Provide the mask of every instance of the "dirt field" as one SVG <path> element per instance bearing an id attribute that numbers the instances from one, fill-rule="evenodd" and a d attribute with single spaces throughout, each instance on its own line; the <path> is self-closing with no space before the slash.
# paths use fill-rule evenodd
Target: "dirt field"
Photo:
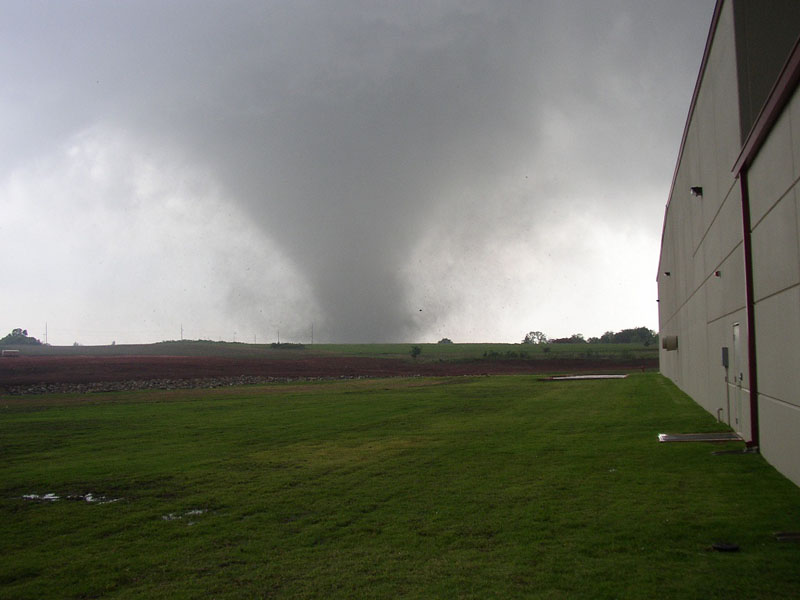
<path id="1" fill-rule="evenodd" d="M 608 360 L 568 359 L 520 360 L 481 360 L 430 362 L 380 358 L 348 357 L 312 357 L 292 359 L 238 359 L 215 357 L 135 356 L 98 357 L 94 356 L 46 356 L 28 357 L 0 358 L 0 392 L 7 391 L 10 387 L 37 384 L 73 384 L 137 380 L 218 378 L 244 376 L 271 378 L 331 378 L 346 377 L 435 376 L 546 373 L 627 372 L 658 368 L 656 359 Z"/>

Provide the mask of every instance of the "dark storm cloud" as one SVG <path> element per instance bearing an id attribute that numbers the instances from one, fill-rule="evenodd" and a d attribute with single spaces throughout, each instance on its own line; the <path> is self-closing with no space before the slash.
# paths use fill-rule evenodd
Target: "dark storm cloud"
<path id="1" fill-rule="evenodd" d="M 622 211 L 627 199 L 610 192 L 622 172 L 628 182 L 645 182 L 671 169 L 677 136 L 675 111 L 685 112 L 685 87 L 672 99 L 670 83 L 697 71 L 697 30 L 684 27 L 693 18 L 707 26 L 711 2 L 325 2 L 135 2 L 11 3 L 0 27 L 4 48 L 1 71 L 12 92 L 2 112 L 2 127 L 16 145 L 2 150 L 2 166 L 35 154 L 45 145 L 98 122 L 109 123 L 183 155 L 218 179 L 232 202 L 245 209 L 266 235 L 277 242 L 311 285 L 328 337 L 338 341 L 398 340 L 414 337 L 421 322 L 409 294 L 410 280 L 426 278 L 406 265 L 419 239 L 432 229 L 446 229 L 451 251 L 505 236 L 505 227 L 537 219 L 547 203 L 561 203 L 594 191 L 609 212 Z M 524 190 L 525 202 L 496 200 L 508 177 L 525 172 L 538 185 Z M 493 207 L 475 207 L 476 198 L 495 198 Z M 484 228 L 466 220 L 469 215 L 485 219 Z M 692 34 L 689 50 L 683 40 Z"/>

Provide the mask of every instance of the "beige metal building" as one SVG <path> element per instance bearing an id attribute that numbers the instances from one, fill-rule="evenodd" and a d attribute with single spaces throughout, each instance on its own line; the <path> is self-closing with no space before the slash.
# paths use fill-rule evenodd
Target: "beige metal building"
<path id="1" fill-rule="evenodd" d="M 708 411 L 732 427 L 780 471 L 800 486 L 800 184 L 800 45 L 800 0 L 718 0 L 690 107 L 665 216 L 657 281 L 661 340 L 660 370 Z"/>

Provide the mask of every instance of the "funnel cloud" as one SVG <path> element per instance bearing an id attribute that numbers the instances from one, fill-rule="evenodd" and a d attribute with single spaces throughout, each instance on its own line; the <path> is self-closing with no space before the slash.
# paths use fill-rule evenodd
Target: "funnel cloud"
<path id="1" fill-rule="evenodd" d="M 0 124 L 10 144 L 0 150 L 0 188 L 7 199 L 1 243 L 6 252 L 36 236 L 37 246 L 13 268 L 26 293 L 3 301 L 1 327 L 52 325 L 52 343 L 174 340 L 181 325 L 189 336 L 272 342 L 277 335 L 289 340 L 331 342 L 432 341 L 447 336 L 456 341 L 517 341 L 532 328 L 557 336 L 655 324 L 655 275 L 661 219 L 682 129 L 714 2 L 698 1 L 363 2 L 334 2 L 9 2 L 0 29 L 0 75 L 11 91 L 0 105 Z"/>

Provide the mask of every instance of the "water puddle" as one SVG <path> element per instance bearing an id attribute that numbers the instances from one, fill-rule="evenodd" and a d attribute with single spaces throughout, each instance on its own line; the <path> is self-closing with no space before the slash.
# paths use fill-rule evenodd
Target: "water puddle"
<path id="1" fill-rule="evenodd" d="M 204 514 L 209 511 L 206 509 L 191 509 L 180 513 L 170 513 L 166 515 L 162 515 L 162 520 L 167 521 L 176 521 L 185 519 L 191 517 L 199 516 Z M 197 522 L 190 520 L 186 523 L 189 525 L 193 525 Z"/>
<path id="2" fill-rule="evenodd" d="M 60 497 L 52 493 L 48 493 L 43 495 L 33 494 L 26 494 L 22 496 L 22 498 L 28 500 L 51 501 L 55 501 L 60 500 Z"/>
<path id="3" fill-rule="evenodd" d="M 45 502 L 53 502 L 65 499 L 75 501 L 81 501 L 94 504 L 107 504 L 120 501 L 123 498 L 112 498 L 100 495 L 96 495 L 92 493 L 73 495 L 69 495 L 64 498 L 54 493 L 49 493 L 41 495 L 32 493 L 33 494 L 25 494 L 21 497 L 26 500 Z"/>
<path id="4" fill-rule="evenodd" d="M 33 493 L 21 495 L 21 498 L 25 500 L 43 503 L 64 500 L 90 503 L 100 505 L 114 503 L 123 500 L 123 498 L 112 498 L 107 496 L 99 495 L 91 493 L 72 495 L 60 496 L 54 493 L 39 494 Z M 176 513 L 169 513 L 161 516 L 162 521 L 184 521 L 190 526 L 195 525 L 197 521 L 194 519 L 207 513 L 208 509 L 195 508 Z"/>
<path id="5" fill-rule="evenodd" d="M 89 493 L 84 495 L 68 496 L 68 499 L 75 500 L 82 500 L 89 503 L 106 504 L 117 502 L 123 499 L 121 498 L 111 498 L 104 496 L 95 496 L 91 493 Z"/>

